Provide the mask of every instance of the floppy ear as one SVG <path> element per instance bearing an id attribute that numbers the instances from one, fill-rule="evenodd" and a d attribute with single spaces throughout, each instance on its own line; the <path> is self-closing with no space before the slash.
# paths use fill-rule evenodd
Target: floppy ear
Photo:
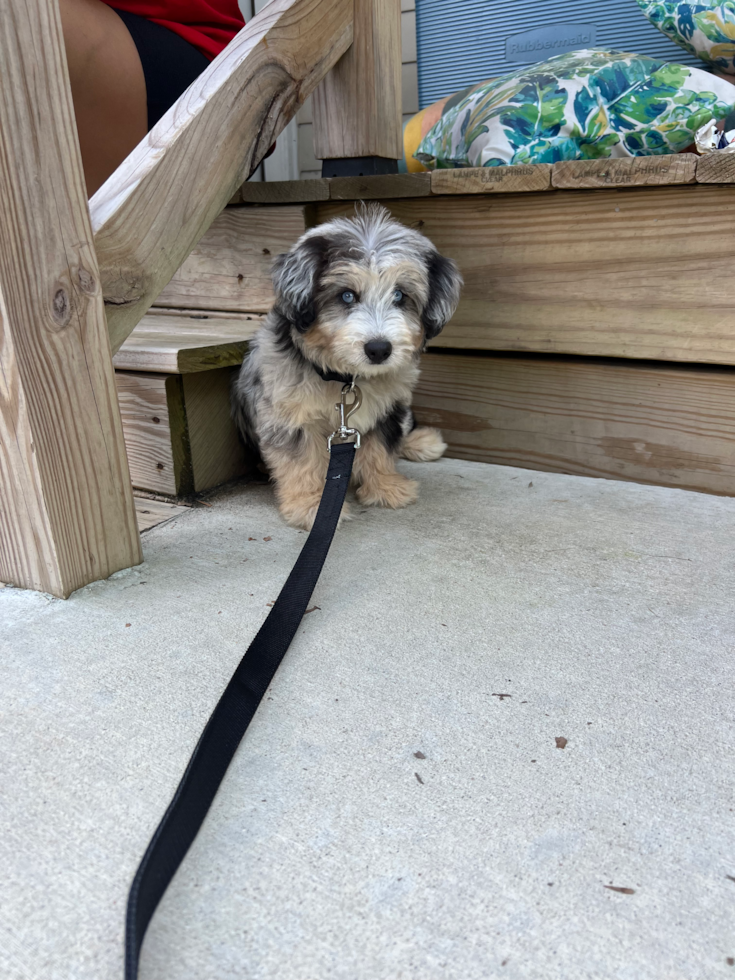
<path id="1" fill-rule="evenodd" d="M 299 332 L 305 332 L 316 318 L 315 296 L 320 278 L 326 266 L 329 243 L 327 237 L 315 235 L 306 238 L 296 244 L 288 252 L 277 255 L 272 265 L 271 276 L 276 296 L 276 307 Z"/>
<path id="2" fill-rule="evenodd" d="M 455 262 L 433 250 L 427 259 L 429 294 L 427 302 L 422 313 L 422 318 L 426 339 L 430 340 L 439 334 L 456 309 L 463 279 Z"/>

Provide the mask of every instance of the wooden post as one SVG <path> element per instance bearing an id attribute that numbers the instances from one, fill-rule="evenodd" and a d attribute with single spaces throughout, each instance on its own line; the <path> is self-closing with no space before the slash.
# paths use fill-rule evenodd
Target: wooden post
<path id="1" fill-rule="evenodd" d="M 57 0 L 5 0 L 0 6 L 0 285 L 0 580 L 65 597 L 80 586 L 142 561 L 115 386 L 101 288 L 88 211 Z"/>
<path id="2" fill-rule="evenodd" d="M 354 36 L 352 46 L 316 90 L 314 98 L 314 141 L 316 157 L 328 162 L 323 170 L 323 176 L 354 176 L 397 171 L 395 161 L 403 156 L 401 108 L 401 25 L 400 0 L 354 0 Z"/>

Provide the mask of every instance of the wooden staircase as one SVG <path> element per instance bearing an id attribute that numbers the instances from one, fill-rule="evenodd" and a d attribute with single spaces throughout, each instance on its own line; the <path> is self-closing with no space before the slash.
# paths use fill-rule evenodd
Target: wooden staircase
<path id="1" fill-rule="evenodd" d="M 126 452 L 136 486 L 173 496 L 207 488 L 240 472 L 245 463 L 228 415 L 228 383 L 272 297 L 268 270 L 274 255 L 290 246 L 307 226 L 354 211 L 355 200 L 381 200 L 401 222 L 420 229 L 460 265 L 466 284 L 456 316 L 427 352 L 415 407 L 419 420 L 442 427 L 452 456 L 722 493 L 735 494 L 735 342 L 731 258 L 735 241 L 735 170 L 730 160 L 677 156 L 251 185 L 243 182 L 313 89 L 319 152 L 327 158 L 400 155 L 398 0 L 272 0 L 198 79 L 89 202 L 85 198 L 56 0 L 8 0 L 0 9 L 0 54 L 7 82 L 0 90 L 0 439 L 0 580 L 60 595 L 142 560 Z"/>
<path id="2" fill-rule="evenodd" d="M 305 205 L 281 207 L 228 207 L 220 214 L 113 358 L 126 446 L 133 487 L 176 497 L 200 492 L 243 475 L 251 466 L 230 417 L 229 395 L 232 376 L 241 363 L 250 339 L 273 301 L 269 267 L 275 255 L 288 249 L 307 228 L 308 217 Z"/>
<path id="3" fill-rule="evenodd" d="M 171 496 L 184 496 L 205 490 L 245 474 L 249 463 L 230 417 L 230 384 L 247 349 L 247 343 L 261 319 L 257 316 L 225 316 L 185 313 L 173 315 L 146 315 L 113 358 L 124 436 L 133 487 Z"/>
<path id="4" fill-rule="evenodd" d="M 315 129 L 330 157 L 401 156 L 399 0 L 271 0 L 196 80 L 88 203 L 86 198 L 57 0 L 9 0 L 0 6 L 0 61 L 4 69 L 0 94 L 0 218 L 0 580 L 64 597 L 83 585 L 141 561 L 141 549 L 111 359 L 236 191 L 311 93 L 315 92 Z M 195 429 L 193 403 L 185 418 L 190 435 Z M 176 305 L 187 311 L 196 305 L 185 301 Z"/>
<path id="5" fill-rule="evenodd" d="M 275 252 L 286 248 L 308 225 L 353 212 L 356 200 L 381 200 L 399 220 L 428 234 L 441 251 L 457 260 L 466 282 L 457 314 L 425 355 L 414 407 L 419 421 L 442 428 L 450 456 L 575 474 L 629 480 L 726 495 L 735 494 L 735 330 L 730 267 L 735 240 L 735 167 L 714 169 L 709 160 L 685 155 L 635 160 L 599 161 L 476 170 L 438 171 L 428 174 L 245 185 L 220 217 L 161 296 L 173 306 L 194 295 L 231 314 L 267 310 L 271 301 L 265 269 Z M 216 283 L 212 270 L 228 270 Z"/>

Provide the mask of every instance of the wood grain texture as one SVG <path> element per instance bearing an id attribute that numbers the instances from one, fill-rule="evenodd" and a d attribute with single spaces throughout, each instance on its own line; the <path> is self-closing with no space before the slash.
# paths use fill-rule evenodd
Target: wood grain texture
<path id="1" fill-rule="evenodd" d="M 244 474 L 247 469 L 247 461 L 244 448 L 231 418 L 230 393 L 233 375 L 238 369 L 224 368 L 219 370 L 187 375 L 183 378 L 184 393 L 195 491 L 200 492 L 234 479 Z"/>
<path id="2" fill-rule="evenodd" d="M 215 313 L 202 314 L 156 315 L 149 312 L 139 323 L 114 357 L 113 362 L 116 369 L 148 372 L 185 374 L 211 370 L 240 364 L 248 348 L 248 344 L 264 318 L 264 314 L 243 314 L 238 317 L 224 317 Z"/>
<path id="3" fill-rule="evenodd" d="M 393 214 L 411 227 L 418 227 L 447 255 L 457 260 L 466 282 L 457 314 L 431 346 L 566 353 L 665 360 L 735 364 L 735 312 L 731 256 L 735 248 L 735 196 L 728 187 L 695 185 L 621 190 L 409 199 L 388 203 Z M 316 205 L 318 220 L 351 212 L 352 205 L 328 202 Z"/>
<path id="4" fill-rule="evenodd" d="M 193 374 L 173 375 L 117 370 L 116 379 L 133 486 L 137 488 L 170 496 L 182 496 L 206 490 L 247 473 L 249 463 L 230 415 L 230 389 L 234 368 L 222 368 Z"/>
<path id="5" fill-rule="evenodd" d="M 166 394 L 175 483 L 178 495 L 185 495 L 194 492 L 194 478 L 189 433 L 188 420 L 184 392 L 184 375 L 168 375 L 166 379 Z"/>
<path id="6" fill-rule="evenodd" d="M 191 488 L 181 486 L 181 466 L 175 466 L 171 432 L 171 422 L 166 384 L 168 379 L 167 375 L 117 371 L 115 376 L 132 483 L 136 487 L 155 492 L 173 496 L 180 492 L 187 492 Z M 181 454 L 180 448 L 177 454 L 177 463 Z M 177 435 L 181 443 L 181 432 Z"/>
<path id="7" fill-rule="evenodd" d="M 698 157 L 696 177 L 698 183 L 735 183 L 735 154 L 731 153 L 714 152 Z"/>
<path id="8" fill-rule="evenodd" d="M 338 177 L 329 179 L 329 191 L 331 200 L 376 200 L 409 197 L 427 197 L 431 192 L 431 174 L 397 174 L 360 177 Z"/>
<path id="9" fill-rule="evenodd" d="M 522 165 L 436 170 L 426 175 L 430 177 L 432 194 L 478 194 L 543 191 L 551 189 L 551 176 L 552 166 L 548 164 Z"/>
<path id="10" fill-rule="evenodd" d="M 316 90 L 313 101 L 314 151 L 318 160 L 375 156 L 396 160 L 403 157 L 401 103 L 401 28 L 399 0 L 354 0 L 354 41 L 350 48 Z"/>
<path id="11" fill-rule="evenodd" d="M 325 179 L 306 179 L 298 180 L 246 182 L 238 190 L 230 201 L 230 205 L 245 204 L 281 204 L 304 203 L 329 199 L 329 181 Z"/>
<path id="12" fill-rule="evenodd" d="M 418 422 L 440 427 L 449 446 L 448 456 L 542 470 L 647 483 L 725 495 L 735 495 L 735 370 L 575 359 L 443 355 L 431 353 L 423 358 L 421 379 L 413 403 Z"/>
<path id="13" fill-rule="evenodd" d="M 151 308 L 146 316 L 181 318 L 183 317 L 193 319 L 205 320 L 210 317 L 215 317 L 220 320 L 228 320 L 241 321 L 249 316 L 262 317 L 262 313 L 243 313 L 236 311 L 208 311 L 196 310 L 180 307 L 161 307 L 155 306 Z"/>
<path id="14" fill-rule="evenodd" d="M 677 184 L 735 182 L 735 155 L 697 157 L 694 153 L 654 157 L 590 161 L 568 161 L 552 165 L 542 164 L 438 170 L 423 174 L 405 174 L 368 177 L 244 184 L 231 203 L 280 204 L 332 200 L 380 199 L 429 196 L 425 184 L 430 184 L 430 193 L 435 196 L 450 195 L 512 193 L 557 189 L 576 190 L 619 187 L 662 186 Z"/>
<path id="15" fill-rule="evenodd" d="M 64 597 L 85 584 L 142 561 L 117 402 L 97 262 L 94 252 L 57 3 L 53 0 L 38 0 L 31 4 L 9 0 L 0 6 L 0 62 L 4 79 L 0 91 L 0 513 L 0 580 Z"/>
<path id="16" fill-rule="evenodd" d="M 184 515 L 189 508 L 172 503 L 136 496 L 134 502 L 139 531 L 143 532 L 161 524 L 175 517 Z"/>
<path id="17" fill-rule="evenodd" d="M 426 197 L 431 193 L 431 173 L 417 174 L 400 174 L 290 181 L 245 183 L 232 199 L 231 204 L 283 204 L 308 203 L 329 200 L 375 200 L 406 197 Z M 545 169 L 551 170 L 549 165 L 541 165 Z M 443 173 L 457 173 L 460 171 L 448 171 Z"/>
<path id="18" fill-rule="evenodd" d="M 113 352 L 118 348 L 213 221 L 321 79 L 348 48 L 352 40 L 352 0 L 271 0 L 195 81 L 89 202 Z"/>
<path id="19" fill-rule="evenodd" d="M 619 187 L 657 186 L 673 184 L 695 183 L 698 157 L 694 154 L 666 155 L 589 161 L 583 160 L 557 162 L 552 167 L 552 186 L 561 189 L 581 189 Z"/>
<path id="20" fill-rule="evenodd" d="M 290 247 L 307 228 L 306 209 L 302 206 L 282 206 L 278 207 L 232 207 L 222 212 L 175 274 L 156 300 L 156 306 L 235 312 L 268 312 L 273 302 L 270 268 L 273 258 Z"/>

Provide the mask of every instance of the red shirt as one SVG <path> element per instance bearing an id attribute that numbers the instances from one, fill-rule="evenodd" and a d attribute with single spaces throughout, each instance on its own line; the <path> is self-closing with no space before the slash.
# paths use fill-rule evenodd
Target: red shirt
<path id="1" fill-rule="evenodd" d="M 104 0 L 113 8 L 143 17 L 178 34 L 204 54 L 210 60 L 216 57 L 243 27 L 245 23 L 236 0 Z"/>

